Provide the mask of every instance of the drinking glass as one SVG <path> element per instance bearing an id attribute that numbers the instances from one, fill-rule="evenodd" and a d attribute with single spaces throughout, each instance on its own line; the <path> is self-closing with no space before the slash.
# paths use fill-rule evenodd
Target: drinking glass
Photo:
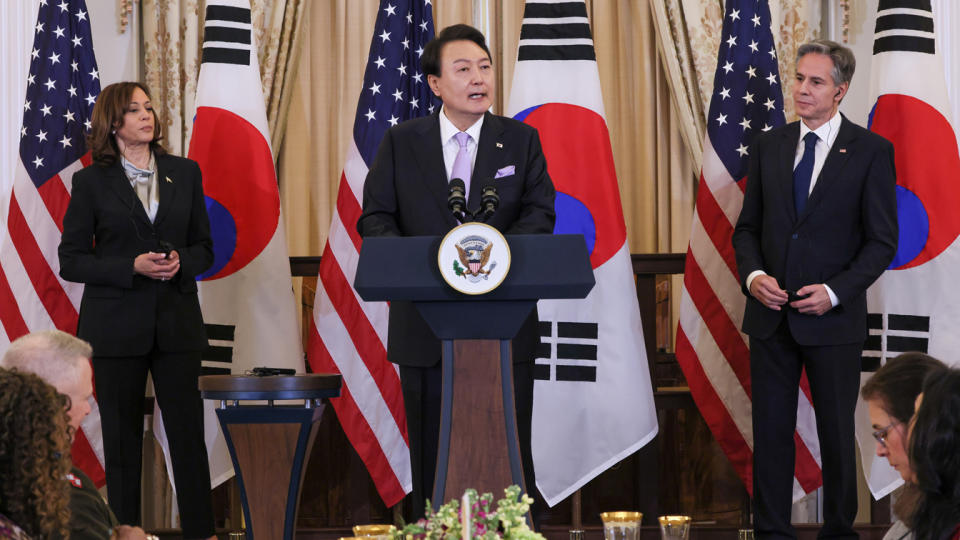
<path id="1" fill-rule="evenodd" d="M 689 537 L 691 518 L 688 516 L 668 515 L 659 517 L 659 521 L 663 540 L 687 540 Z"/>
<path id="2" fill-rule="evenodd" d="M 368 525 L 357 525 L 353 527 L 353 532 L 355 537 L 364 537 L 364 540 L 388 540 L 390 539 L 395 528 L 393 525 L 370 524 Z"/>
<path id="3" fill-rule="evenodd" d="M 643 514 L 635 511 L 617 511 L 600 513 L 604 528 L 604 540 L 639 540 L 640 534 L 640 524 Z"/>

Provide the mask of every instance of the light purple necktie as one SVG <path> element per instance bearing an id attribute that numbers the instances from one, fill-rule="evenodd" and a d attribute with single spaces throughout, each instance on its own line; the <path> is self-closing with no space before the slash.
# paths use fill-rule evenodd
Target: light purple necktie
<path id="1" fill-rule="evenodd" d="M 454 137 L 459 145 L 459 149 L 454 162 L 450 179 L 459 178 L 464 181 L 465 189 L 465 198 L 469 197 L 470 190 L 471 162 L 467 144 L 470 139 L 470 135 L 465 132 L 458 132 Z"/>

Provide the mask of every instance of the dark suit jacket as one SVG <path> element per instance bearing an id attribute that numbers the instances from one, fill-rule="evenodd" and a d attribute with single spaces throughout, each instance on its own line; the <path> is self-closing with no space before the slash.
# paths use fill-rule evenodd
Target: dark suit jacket
<path id="1" fill-rule="evenodd" d="M 895 168 L 893 146 L 889 141 L 843 118 L 838 135 L 826 159 L 803 213 L 796 216 L 792 186 L 793 169 L 800 130 L 799 122 L 792 123 L 757 137 L 750 151 L 750 162 L 744 202 L 733 236 L 738 272 L 747 300 L 742 330 L 749 335 L 761 339 L 771 336 L 786 315 L 793 338 L 801 345 L 828 345 L 858 342 L 866 339 L 866 290 L 890 264 L 896 251 L 898 238 Z M 762 270 L 776 278 L 781 287 L 792 292 L 808 284 L 826 283 L 838 297 L 839 304 L 821 316 L 804 315 L 786 306 L 780 311 L 768 309 L 750 295 L 746 288 L 746 279 L 754 270 Z"/>
<path id="2" fill-rule="evenodd" d="M 112 511 L 98 491 L 93 481 L 77 467 L 72 467 L 71 472 L 72 477 L 64 481 L 70 482 L 70 495 L 69 506 L 70 510 L 69 531 L 69 540 L 104 540 L 109 539 L 113 529 L 118 524 L 117 519 Z M 60 535 L 55 535 L 54 539 L 61 539 Z"/>
<path id="3" fill-rule="evenodd" d="M 362 236 L 442 236 L 458 224 L 446 205 L 449 189 L 443 157 L 438 113 L 408 121 L 387 130 L 364 184 L 363 211 L 356 228 Z M 491 184 L 496 187 L 500 198 L 499 208 L 488 223 L 505 234 L 552 233 L 555 219 L 554 202 L 555 190 L 549 177 L 537 130 L 513 119 L 486 113 L 480 134 L 468 203 L 470 210 L 478 207 L 482 188 Z M 432 366 L 440 360 L 440 344 L 411 303 L 392 302 L 389 317 L 388 357 L 393 363 L 412 366 Z M 514 341 L 514 360 L 531 362 L 538 338 L 535 312 Z M 514 174 L 495 179 L 496 172 L 508 166 L 514 166 Z"/>
<path id="4" fill-rule="evenodd" d="M 76 335 L 92 343 L 96 356 L 130 356 L 146 354 L 156 345 L 160 350 L 171 352 L 201 351 L 207 344 L 198 297 L 195 276 L 207 269 L 213 262 L 212 244 L 199 167 L 193 160 L 165 155 L 156 157 L 159 205 L 155 221 L 151 223 L 119 163 L 106 167 L 95 163 L 73 175 L 72 197 L 64 218 L 63 234 L 59 248 L 60 274 L 65 280 L 85 283 Z M 136 255 L 157 250 L 159 239 L 171 243 L 180 256 L 180 272 L 170 281 L 155 280 L 132 272 Z"/>

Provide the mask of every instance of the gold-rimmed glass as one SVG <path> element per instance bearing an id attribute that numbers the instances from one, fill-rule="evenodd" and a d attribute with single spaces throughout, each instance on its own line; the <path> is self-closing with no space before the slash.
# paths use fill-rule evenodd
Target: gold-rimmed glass
<path id="1" fill-rule="evenodd" d="M 615 511 L 613 512 L 604 512 L 600 514 L 604 529 L 604 540 L 639 540 L 640 532 L 640 524 L 643 514 L 636 511 Z"/>
<path id="2" fill-rule="evenodd" d="M 689 537 L 691 519 L 689 516 L 673 515 L 659 516 L 662 540 L 687 540 Z"/>
<path id="3" fill-rule="evenodd" d="M 355 525 L 353 528 L 354 537 L 369 540 L 373 539 L 380 540 L 389 540 L 393 535 L 396 529 L 393 525 L 377 524 L 369 524 L 365 525 Z"/>

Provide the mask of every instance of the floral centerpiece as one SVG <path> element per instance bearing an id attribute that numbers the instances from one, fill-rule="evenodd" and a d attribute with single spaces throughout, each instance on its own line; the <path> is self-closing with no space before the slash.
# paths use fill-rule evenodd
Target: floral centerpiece
<path id="1" fill-rule="evenodd" d="M 435 510 L 427 500 L 425 517 L 394 533 L 394 540 L 467 540 L 472 539 L 495 540 L 545 540 L 543 536 L 529 528 L 526 517 L 533 499 L 522 493 L 518 486 L 512 485 L 504 490 L 504 497 L 496 502 L 496 510 L 492 508 L 493 496 L 490 492 L 479 495 L 475 489 L 467 489 L 462 500 L 452 500 Z"/>

